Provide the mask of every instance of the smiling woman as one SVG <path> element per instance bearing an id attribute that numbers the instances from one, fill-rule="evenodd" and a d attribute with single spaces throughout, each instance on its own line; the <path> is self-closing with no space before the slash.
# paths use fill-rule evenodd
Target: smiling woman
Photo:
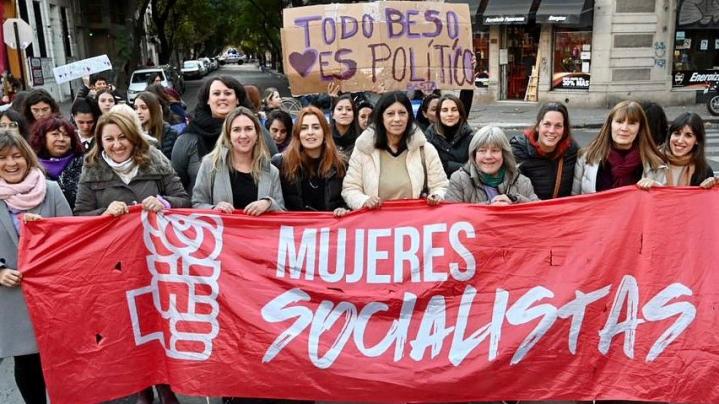
<path id="1" fill-rule="evenodd" d="M 447 176 L 449 176 L 468 161 L 468 147 L 471 140 L 473 131 L 467 122 L 467 114 L 462 103 L 459 98 L 451 94 L 445 94 L 440 97 L 435 112 L 435 119 L 431 125 L 426 129 L 427 141 L 434 145 L 438 152 Z"/>
<path id="2" fill-rule="evenodd" d="M 189 198 L 167 158 L 158 149 L 151 148 L 131 119 L 121 112 L 111 111 L 101 117 L 98 123 L 95 136 L 95 146 L 88 154 L 80 180 L 74 212 L 79 215 L 106 215 L 119 216 L 128 212 L 131 204 L 141 204 L 145 210 L 156 212 L 166 208 L 178 208 L 191 206 Z"/>
<path id="3" fill-rule="evenodd" d="M 79 180 L 83 165 L 84 149 L 74 128 L 70 123 L 56 116 L 52 116 L 38 121 L 34 126 L 30 141 L 31 145 L 46 173 L 47 178 L 58 182 L 62 191 L 70 206 L 74 207 Z"/>

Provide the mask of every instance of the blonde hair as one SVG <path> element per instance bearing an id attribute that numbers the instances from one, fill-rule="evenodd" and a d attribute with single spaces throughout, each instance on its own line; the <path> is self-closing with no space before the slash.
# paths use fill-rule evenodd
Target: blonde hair
<path id="1" fill-rule="evenodd" d="M 112 124 L 116 125 L 127 138 L 133 146 L 132 157 L 136 164 L 140 166 L 146 166 L 150 161 L 150 146 L 143 136 L 141 130 L 136 121 L 132 119 L 133 115 L 139 122 L 139 119 L 131 108 L 123 104 L 126 107 L 132 112 L 129 115 L 126 110 L 112 108 L 109 112 L 101 116 L 98 122 L 95 132 L 95 144 L 86 157 L 85 164 L 89 166 L 93 166 L 97 164 L 100 159 L 103 150 L 102 141 L 102 134 L 105 126 Z"/>
<path id="2" fill-rule="evenodd" d="M 222 155 L 225 149 L 228 151 L 226 164 L 232 169 L 232 154 L 233 148 L 231 140 L 231 127 L 234 120 L 241 116 L 246 116 L 252 121 L 257 135 L 257 139 L 252 151 L 252 167 L 251 174 L 256 183 L 257 183 L 264 168 L 270 161 L 270 155 L 268 147 L 265 143 L 264 137 L 261 126 L 258 119 L 251 110 L 245 107 L 239 107 L 227 115 L 223 123 L 221 133 L 213 149 L 209 154 L 214 170 L 217 170 L 222 165 Z"/>

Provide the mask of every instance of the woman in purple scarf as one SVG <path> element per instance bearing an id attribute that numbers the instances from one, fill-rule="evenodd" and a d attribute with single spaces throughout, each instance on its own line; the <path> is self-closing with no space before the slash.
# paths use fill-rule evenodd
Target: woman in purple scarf
<path id="1" fill-rule="evenodd" d="M 70 206 L 74 206 L 78 187 L 79 178 L 82 170 L 84 150 L 74 127 L 67 121 L 56 116 L 52 116 L 38 121 L 34 126 L 30 139 L 30 143 L 46 173 L 47 178 L 57 182 Z"/>

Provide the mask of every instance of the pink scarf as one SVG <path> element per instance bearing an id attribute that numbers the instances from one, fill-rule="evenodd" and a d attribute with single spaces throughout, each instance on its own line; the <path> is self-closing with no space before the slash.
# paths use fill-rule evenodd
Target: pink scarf
<path id="1" fill-rule="evenodd" d="M 4 180 L 0 178 L 0 200 L 4 200 L 9 207 L 15 210 L 24 211 L 34 208 L 42 203 L 46 194 L 47 186 L 44 174 L 37 168 L 32 168 L 21 183 L 13 184 L 9 184 Z"/>

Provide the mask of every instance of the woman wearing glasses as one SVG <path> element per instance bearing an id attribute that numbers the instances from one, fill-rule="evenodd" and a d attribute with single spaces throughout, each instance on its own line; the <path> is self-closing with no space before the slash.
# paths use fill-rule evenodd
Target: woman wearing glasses
<path id="1" fill-rule="evenodd" d="M 18 112 L 12 109 L 7 109 L 7 110 L 0 112 L 0 129 L 5 130 L 18 131 L 16 132 L 25 139 L 28 139 L 30 134 L 28 126 L 23 116 Z"/>

